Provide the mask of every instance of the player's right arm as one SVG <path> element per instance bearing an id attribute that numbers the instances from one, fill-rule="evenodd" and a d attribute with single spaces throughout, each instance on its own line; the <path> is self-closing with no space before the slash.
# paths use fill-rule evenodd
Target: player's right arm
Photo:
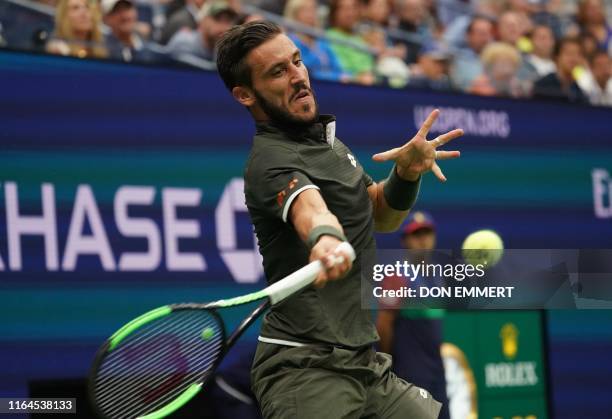
<path id="1" fill-rule="evenodd" d="M 321 226 L 329 226 L 343 233 L 343 229 L 335 215 L 330 212 L 323 198 L 318 190 L 313 188 L 302 191 L 294 200 L 289 210 L 289 218 L 302 241 L 307 243 L 314 228 Z M 349 255 L 334 252 L 342 240 L 331 235 L 323 234 L 316 242 L 311 250 L 309 261 L 320 260 L 326 269 L 321 272 L 313 284 L 318 287 L 323 287 L 328 280 L 340 279 L 351 269 L 352 265 Z M 337 263 L 337 256 L 343 256 L 343 262 Z"/>

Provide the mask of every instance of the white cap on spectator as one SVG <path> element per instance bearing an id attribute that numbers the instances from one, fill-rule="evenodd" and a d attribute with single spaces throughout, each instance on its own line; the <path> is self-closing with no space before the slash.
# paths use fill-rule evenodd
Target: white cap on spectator
<path id="1" fill-rule="evenodd" d="M 106 15 L 112 12 L 118 3 L 123 2 L 125 2 L 133 6 L 133 4 L 134 4 L 132 0 L 101 0 L 101 8 L 103 15 Z"/>

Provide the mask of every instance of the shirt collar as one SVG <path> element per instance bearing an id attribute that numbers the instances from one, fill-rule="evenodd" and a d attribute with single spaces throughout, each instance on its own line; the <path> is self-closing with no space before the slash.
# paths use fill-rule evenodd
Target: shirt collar
<path id="1" fill-rule="evenodd" d="M 307 127 L 281 124 L 271 121 L 259 122 L 256 124 L 257 130 L 257 134 L 266 133 L 280 133 L 294 140 L 301 142 L 311 141 L 318 142 L 326 141 L 333 149 L 335 139 L 336 119 L 334 115 L 320 115 L 317 121 Z"/>

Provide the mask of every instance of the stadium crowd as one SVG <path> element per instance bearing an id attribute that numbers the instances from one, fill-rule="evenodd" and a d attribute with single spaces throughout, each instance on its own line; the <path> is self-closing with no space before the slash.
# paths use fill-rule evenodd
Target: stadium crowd
<path id="1" fill-rule="evenodd" d="M 594 0 L 242 0 L 168 0 L 19 0 L 54 8 L 54 25 L 48 32 L 31 28 L 30 43 L 49 53 L 149 63 L 193 62 L 214 64 L 216 40 L 233 25 L 259 19 L 274 20 L 283 25 L 301 51 L 303 59 L 313 78 L 370 85 L 384 83 L 394 87 L 411 86 L 439 90 L 455 90 L 481 95 L 519 98 L 531 96 L 569 102 L 612 106 L 612 20 L 607 17 L 612 11 L 612 1 Z M 10 17 L 0 15 L 0 46 L 14 47 L 2 31 Z M 0 5 L 15 0 L 0 0 Z"/>

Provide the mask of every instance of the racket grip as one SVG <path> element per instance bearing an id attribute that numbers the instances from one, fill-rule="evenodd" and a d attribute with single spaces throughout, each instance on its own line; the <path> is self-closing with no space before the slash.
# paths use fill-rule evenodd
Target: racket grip
<path id="1" fill-rule="evenodd" d="M 341 251 L 348 254 L 350 258 L 351 262 L 353 262 L 354 261 L 356 256 L 354 250 L 351 245 L 347 242 L 343 242 L 336 248 L 335 252 Z M 334 265 L 337 265 L 345 262 L 344 256 L 340 255 L 341 256 L 330 255 L 330 257 Z"/>
<path id="2" fill-rule="evenodd" d="M 316 260 L 266 288 L 263 292 L 267 294 L 273 304 L 283 300 L 313 282 L 323 268 L 322 262 Z M 337 247 L 335 251 L 341 251 L 348 254 L 353 262 L 356 257 L 353 247 L 347 242 L 343 242 Z M 335 259 L 335 263 L 341 263 L 341 261 Z"/>
<path id="3" fill-rule="evenodd" d="M 336 252 L 341 251 L 348 254 L 352 263 L 355 260 L 356 256 L 355 252 L 353 248 L 350 243 L 345 241 L 346 242 L 342 242 L 336 249 Z M 337 263 L 342 263 L 344 258 L 340 257 L 341 261 Z"/>

